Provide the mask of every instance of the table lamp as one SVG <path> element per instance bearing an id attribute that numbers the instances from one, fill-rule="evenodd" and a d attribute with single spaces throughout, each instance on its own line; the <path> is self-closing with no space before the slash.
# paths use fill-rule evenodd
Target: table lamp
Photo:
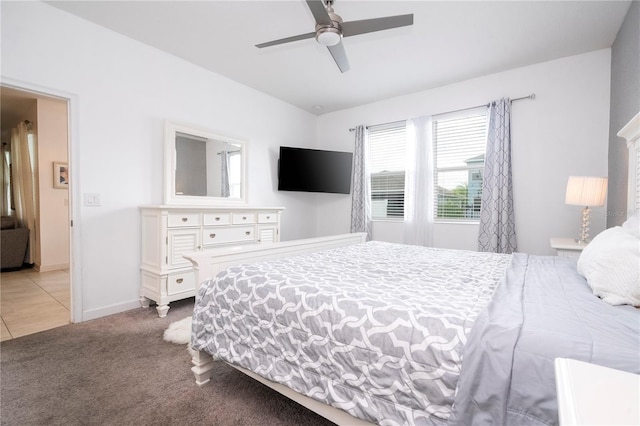
<path id="1" fill-rule="evenodd" d="M 596 177 L 570 176 L 567 185 L 565 203 L 569 205 L 576 205 L 583 206 L 581 232 L 580 237 L 575 241 L 581 244 L 586 244 L 588 237 L 588 228 L 590 217 L 590 207 L 604 206 L 607 190 L 607 185 L 608 179 L 605 177 Z"/>

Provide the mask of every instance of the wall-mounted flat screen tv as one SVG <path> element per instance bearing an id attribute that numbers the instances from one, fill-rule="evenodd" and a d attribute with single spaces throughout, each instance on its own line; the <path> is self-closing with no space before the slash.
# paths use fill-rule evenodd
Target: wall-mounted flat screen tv
<path id="1" fill-rule="evenodd" d="M 350 194 L 353 154 L 349 152 L 331 151 L 322 150 L 288 147 L 280 147 L 280 155 L 278 169 L 278 190 L 287 191 L 319 192 L 345 194 Z"/>

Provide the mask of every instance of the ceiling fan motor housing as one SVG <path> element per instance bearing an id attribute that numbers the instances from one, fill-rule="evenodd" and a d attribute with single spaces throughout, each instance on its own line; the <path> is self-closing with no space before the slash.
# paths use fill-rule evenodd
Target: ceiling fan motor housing
<path id="1" fill-rule="evenodd" d="M 316 32 L 316 41 L 321 44 L 327 46 L 333 46 L 341 42 L 342 36 L 342 18 L 338 15 L 334 13 L 331 3 L 328 3 L 327 8 L 327 12 L 331 20 L 331 25 L 317 24 L 315 28 Z"/>

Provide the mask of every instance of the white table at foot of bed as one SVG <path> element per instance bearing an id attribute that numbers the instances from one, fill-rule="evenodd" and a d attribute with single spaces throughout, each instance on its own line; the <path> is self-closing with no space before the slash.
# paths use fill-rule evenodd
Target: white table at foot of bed
<path id="1" fill-rule="evenodd" d="M 640 425 L 640 375 L 572 359 L 564 358 L 555 358 L 555 365 L 559 412 L 559 422 L 561 426 L 598 425 Z"/>
<path id="2" fill-rule="evenodd" d="M 185 258 L 189 259 L 194 265 L 197 281 L 200 285 L 216 276 L 218 272 L 234 265 L 259 262 L 315 252 L 364 242 L 366 238 L 366 233 L 353 233 L 332 236 L 247 246 L 238 246 L 185 254 Z M 354 417 L 341 410 L 327 405 L 294 391 L 283 385 L 271 381 L 243 368 L 230 364 L 229 365 L 236 369 L 333 422 L 339 425 L 371 425 Z M 199 386 L 207 384 L 211 379 L 215 361 L 212 356 L 202 351 L 196 351 L 192 357 L 192 371 Z"/>

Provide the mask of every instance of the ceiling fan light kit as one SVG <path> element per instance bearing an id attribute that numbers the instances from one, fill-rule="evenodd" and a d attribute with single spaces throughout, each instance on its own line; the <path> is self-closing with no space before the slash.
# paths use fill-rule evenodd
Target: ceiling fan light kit
<path id="1" fill-rule="evenodd" d="M 336 28 L 330 27 L 322 27 L 316 30 L 316 41 L 320 44 L 324 46 L 334 46 L 340 43 L 342 39 L 342 35 L 340 31 Z"/>
<path id="2" fill-rule="evenodd" d="M 316 21 L 315 32 L 298 35 L 255 45 L 259 48 L 262 48 L 315 37 L 316 41 L 320 44 L 327 47 L 340 71 L 344 73 L 350 69 L 342 41 L 343 37 L 347 37 L 367 33 L 413 25 L 413 14 L 393 16 L 356 21 L 343 22 L 342 18 L 334 12 L 332 5 L 335 1 L 331 0 L 305 0 Z"/>

